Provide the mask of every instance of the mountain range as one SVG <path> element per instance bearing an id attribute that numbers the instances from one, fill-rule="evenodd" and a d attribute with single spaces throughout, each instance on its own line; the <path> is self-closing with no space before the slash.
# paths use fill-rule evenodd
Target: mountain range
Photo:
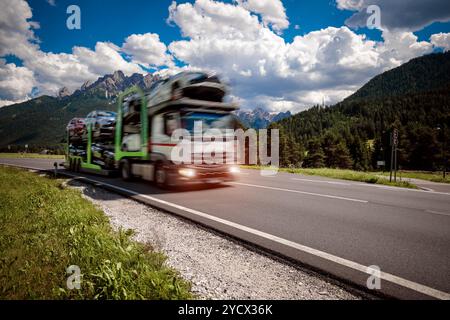
<path id="1" fill-rule="evenodd" d="M 292 116 L 291 111 L 276 113 L 270 113 L 263 108 L 259 107 L 253 110 L 240 110 L 236 112 L 237 117 L 238 117 L 243 125 L 248 128 L 260 129 L 264 129 L 268 127 L 271 123 L 279 121 Z"/>
<path id="2" fill-rule="evenodd" d="M 405 64 L 375 77 L 360 89 L 340 103 L 329 107 L 317 106 L 271 125 L 283 131 L 285 142 L 280 154 L 285 154 L 283 161 L 285 166 L 331 167 L 350 168 L 361 170 L 376 169 L 378 163 L 386 163 L 385 168 L 389 168 L 391 159 L 391 136 L 394 130 L 398 132 L 398 165 L 404 169 L 425 170 L 441 170 L 449 155 L 450 117 L 450 52 L 432 54 L 413 59 Z M 290 157 L 292 150 L 298 150 L 296 157 Z"/>
<path id="3" fill-rule="evenodd" d="M 399 133 L 399 163 L 402 168 L 426 170 L 436 170 L 442 167 L 444 160 L 448 158 L 450 113 L 450 52 L 427 55 L 414 59 L 403 65 L 377 76 L 344 101 L 332 106 L 314 106 L 293 116 L 290 112 L 276 114 L 268 112 L 262 108 L 236 112 L 244 126 L 258 129 L 267 127 L 280 129 L 280 156 L 282 166 L 332 167 L 349 168 L 361 170 L 375 169 L 382 160 L 389 168 L 390 160 L 390 136 L 395 128 Z M 57 97 L 43 96 L 18 104 L 0 108 L 0 149 L 4 149 L 9 145 L 39 145 L 47 147 L 61 143 L 65 137 L 65 126 L 73 117 L 83 117 L 94 109 L 116 110 L 115 97 L 130 86 L 137 85 L 147 90 L 157 78 L 151 74 L 145 75 L 136 74 L 126 77 L 121 70 L 84 84 L 73 93 L 66 88 L 62 88 Z"/>
<path id="4" fill-rule="evenodd" d="M 159 79 L 156 75 L 149 74 L 145 75 L 137 74 L 126 76 L 121 70 L 99 78 L 95 81 L 87 81 L 78 89 L 72 92 L 66 87 L 60 89 L 56 97 L 46 95 L 18 104 L 7 106 L 0 109 L 0 149 L 12 145 L 22 145 L 52 146 L 61 143 L 65 137 L 65 127 L 70 120 L 75 117 L 83 117 L 93 110 L 116 110 L 115 98 L 129 87 L 138 86 L 144 90 L 149 89 L 153 83 Z M 288 113 L 272 114 L 258 107 L 255 111 L 237 112 L 245 127 L 266 128 L 271 122 L 280 120 L 292 114 Z"/>

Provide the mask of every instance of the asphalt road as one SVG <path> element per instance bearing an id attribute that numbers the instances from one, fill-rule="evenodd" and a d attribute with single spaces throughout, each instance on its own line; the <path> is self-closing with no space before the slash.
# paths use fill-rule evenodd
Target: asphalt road
<path id="1" fill-rule="evenodd" d="M 273 177 L 263 177 L 257 170 L 244 170 L 238 181 L 219 188 L 207 189 L 197 189 L 173 192 L 162 191 L 145 182 L 124 182 L 119 179 L 79 174 L 112 187 L 118 187 L 118 191 L 242 239 L 364 287 L 370 270 L 365 270 L 367 266 L 378 266 L 381 271 L 381 292 L 400 298 L 439 298 L 450 299 L 450 193 L 421 191 L 381 186 L 324 178 L 280 173 Z M 1 163 L 41 169 L 51 169 L 55 160 L 33 159 L 0 159 Z"/>

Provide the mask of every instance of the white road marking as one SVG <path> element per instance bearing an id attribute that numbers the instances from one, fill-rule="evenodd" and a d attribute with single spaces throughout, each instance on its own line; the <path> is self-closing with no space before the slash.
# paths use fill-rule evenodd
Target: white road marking
<path id="1" fill-rule="evenodd" d="M 322 183 L 338 185 L 352 185 L 349 183 L 339 182 L 329 181 L 317 180 L 303 179 L 295 178 L 291 178 L 292 180 L 299 181 L 309 182 L 316 183 Z"/>
<path id="2" fill-rule="evenodd" d="M 118 190 L 142 197 L 155 202 L 190 213 L 194 215 L 214 221 L 237 229 L 272 241 L 307 253 L 367 274 L 372 275 L 371 271 L 369 267 L 322 251 L 296 243 L 286 239 L 282 238 L 236 223 L 213 216 L 206 213 L 179 205 L 147 195 L 143 195 L 137 192 L 124 188 L 102 182 L 103 185 Z M 381 271 L 380 276 L 381 279 L 426 295 L 437 299 L 446 300 L 450 300 L 450 294 L 406 279 Z M 75 176 L 75 178 L 87 180 L 98 184 L 98 181 L 83 177 Z"/>
<path id="3" fill-rule="evenodd" d="M 357 186 L 374 187 L 382 189 L 390 190 L 395 191 L 416 192 L 429 193 L 427 194 L 445 195 L 450 196 L 450 192 L 441 192 L 435 191 L 432 189 L 426 188 L 424 188 L 428 190 L 410 189 L 412 188 L 399 187 L 389 186 L 377 184 L 365 183 L 356 182 L 354 183 L 348 183 L 348 185 L 353 186 Z M 291 179 L 295 179 L 297 178 L 293 178 Z M 341 182 L 339 183 L 343 183 L 345 182 Z M 301 180 L 303 179 L 298 179 Z M 313 181 L 315 180 L 310 180 Z"/>
<path id="4" fill-rule="evenodd" d="M 295 193 L 308 195 L 322 197 L 341 200 L 356 202 L 363 203 L 368 203 L 368 201 L 364 200 L 349 198 L 337 196 L 323 194 L 307 192 L 296 190 L 288 189 L 273 187 L 258 185 L 250 184 L 235 182 L 231 182 L 231 184 L 264 189 L 287 192 Z"/>
<path id="5" fill-rule="evenodd" d="M 450 196 L 450 193 L 442 192 L 435 191 L 431 189 L 427 190 L 423 190 L 415 189 L 400 187 L 394 187 L 382 185 L 373 184 L 365 183 L 356 183 L 358 184 L 353 184 L 355 185 L 369 187 L 373 187 L 395 191 L 414 192 L 419 192 L 423 193 L 441 195 L 445 195 Z"/>
<path id="6" fill-rule="evenodd" d="M 143 197 L 152 201 L 185 211 L 197 216 L 201 217 L 227 225 L 246 232 L 275 242 L 319 257 L 364 273 L 372 276 L 369 267 L 325 252 L 302 245 L 258 230 L 248 227 L 226 220 L 192 209 L 185 207 L 147 195 L 143 195 L 131 190 L 91 179 L 85 177 L 68 174 L 69 175 L 76 179 L 84 179 L 91 182 L 100 184 L 114 189 Z M 381 271 L 380 276 L 381 279 L 429 296 L 437 299 L 446 300 L 450 300 L 450 294 L 397 276 Z"/>
<path id="7" fill-rule="evenodd" d="M 439 215 L 450 216 L 450 213 L 441 212 L 432 210 L 425 210 L 426 212 Z"/>

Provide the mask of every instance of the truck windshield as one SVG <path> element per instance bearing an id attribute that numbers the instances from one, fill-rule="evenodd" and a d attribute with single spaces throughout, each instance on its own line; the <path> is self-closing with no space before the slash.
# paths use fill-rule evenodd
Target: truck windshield
<path id="1" fill-rule="evenodd" d="M 192 133 L 194 132 L 194 126 L 196 122 L 201 122 L 203 131 L 214 128 L 215 129 L 235 129 L 234 122 L 234 116 L 227 114 L 203 113 L 191 112 L 193 113 L 188 113 L 182 116 L 182 127 Z"/>

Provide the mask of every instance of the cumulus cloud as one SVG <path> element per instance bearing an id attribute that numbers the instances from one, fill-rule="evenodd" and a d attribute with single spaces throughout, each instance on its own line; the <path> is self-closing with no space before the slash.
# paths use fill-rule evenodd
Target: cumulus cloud
<path id="1" fill-rule="evenodd" d="M 404 0 L 400 1 L 386 0 L 336 0 L 338 9 L 356 11 L 356 13 L 347 20 L 346 24 L 352 28 L 365 27 L 369 16 L 366 11 L 370 5 L 378 5 L 381 10 L 381 22 L 383 29 L 409 31 L 418 31 L 435 22 L 446 22 L 450 21 L 450 8 L 448 0 Z"/>
<path id="2" fill-rule="evenodd" d="M 129 75 L 133 73 L 140 72 L 142 71 L 137 64 L 125 60 L 120 53 L 121 49 L 112 43 L 98 42 L 95 47 L 95 51 L 84 47 L 73 47 L 73 54 L 77 59 L 78 61 L 87 66 L 90 71 L 95 74 L 102 74 L 114 72 L 116 70 L 120 70 Z"/>
<path id="3" fill-rule="evenodd" d="M 97 42 L 94 49 L 79 46 L 75 46 L 71 53 L 61 53 L 43 52 L 39 46 L 39 41 L 34 34 L 34 30 L 39 28 L 39 24 L 32 21 L 32 13 L 31 9 L 26 1 L 21 0 L 11 2 L 7 0 L 0 0 L 2 11 L 0 11 L 0 56 L 13 55 L 21 59 L 24 67 L 11 69 L 13 65 L 1 65 L 2 69 L 15 73 L 25 81 L 30 79 L 29 74 L 24 73 L 27 69 L 33 76 L 33 83 L 37 88 L 40 94 L 56 94 L 61 87 L 68 87 L 71 91 L 79 88 L 81 84 L 88 80 L 94 80 L 99 77 L 117 70 L 121 70 L 128 75 L 135 73 L 144 73 L 139 64 L 146 66 L 161 66 L 165 64 L 170 65 L 172 59 L 167 53 L 167 47 L 159 40 L 159 36 L 154 34 L 130 35 L 121 47 L 109 42 Z M 0 97 L 4 104 L 22 101 L 30 95 L 33 85 L 16 88 L 17 79 L 9 77 L 3 79 Z"/>
<path id="4" fill-rule="evenodd" d="M 122 48 L 125 53 L 132 57 L 133 61 L 146 67 L 172 66 L 173 64 L 171 57 L 167 52 L 167 46 L 161 42 L 158 34 L 150 33 L 144 34 L 134 34 L 126 38 Z"/>
<path id="5" fill-rule="evenodd" d="M 440 34 L 435 34 L 430 37 L 430 40 L 431 42 L 435 47 L 442 48 L 446 51 L 449 51 L 450 49 L 450 33 L 438 33 Z"/>
<path id="6" fill-rule="evenodd" d="M 199 0 L 192 4 L 188 3 L 180 4 L 173 3 L 170 9 L 170 21 L 179 26 L 183 34 L 190 39 L 171 42 L 169 49 L 175 57 L 193 67 L 211 70 L 219 73 L 232 82 L 234 93 L 246 107 L 265 106 L 273 110 L 285 110 L 298 111 L 317 103 L 336 103 L 351 94 L 372 77 L 392 67 L 396 67 L 414 57 L 431 52 L 433 45 L 427 42 L 420 42 L 412 32 L 386 30 L 383 34 L 384 42 L 369 41 L 364 35 L 358 35 L 345 26 L 339 28 L 331 27 L 295 37 L 291 43 L 287 42 L 264 22 L 255 18 L 249 7 L 245 8 L 240 1 L 235 5 L 209 0 Z"/>
<path id="7" fill-rule="evenodd" d="M 2 101 L 4 101 L 0 103 L 4 105 L 8 102 L 13 101 L 26 99 L 28 95 L 32 90 L 35 83 L 34 75 L 32 71 L 24 67 L 18 67 L 13 63 L 7 64 L 4 59 L 0 59 L 0 96 Z"/>
<path id="8" fill-rule="evenodd" d="M 432 35 L 430 42 L 420 41 L 411 31 L 400 28 L 385 28 L 382 33 L 383 41 L 372 41 L 346 27 L 329 27 L 299 36 L 288 42 L 280 34 L 290 25 L 284 7 L 280 0 L 236 0 L 232 2 L 209 0 L 197 0 L 192 3 L 172 3 L 169 8 L 168 23 L 178 27 L 184 39 L 174 41 L 166 46 L 155 33 L 133 34 L 127 37 L 120 46 L 107 42 L 98 42 L 93 49 L 76 45 L 70 53 L 59 53 L 43 52 L 34 34 L 39 25 L 31 21 L 32 13 L 26 1 L 16 1 L 3 5 L 7 10 L 0 13 L 0 57 L 11 53 L 23 61 L 22 67 L 2 62 L 0 66 L 3 80 L 0 95 L 2 101 L 20 101 L 28 97 L 35 85 L 41 93 L 54 94 L 64 85 L 73 91 L 87 80 L 92 80 L 119 69 L 128 74 L 143 71 L 140 66 L 158 69 L 157 73 L 166 76 L 184 70 L 203 70 L 217 72 L 231 85 L 233 98 L 241 102 L 244 108 L 263 106 L 273 111 L 298 111 L 323 102 L 330 104 L 340 101 L 355 91 L 373 76 L 406 62 L 412 58 L 431 52 L 435 46 L 449 50 L 449 34 Z M 338 0 L 338 5 L 341 9 L 361 11 L 366 0 Z M 182 62 L 182 66 L 175 65 L 173 57 Z M 0 0 L 2 5 L 7 0 Z"/>
<path id="9" fill-rule="evenodd" d="M 27 2 L 23 1 L 16 1 L 0 0 L 0 6 L 3 10 L 0 10 L 0 57 L 10 54 L 22 56 L 27 55 L 32 50 L 37 47 L 36 40 L 33 29 L 39 28 L 39 24 L 30 20 L 32 17 L 32 12 Z"/>
<path id="10" fill-rule="evenodd" d="M 379 45 L 377 49 L 381 59 L 384 61 L 385 67 L 384 71 L 400 65 L 416 57 L 431 53 L 433 50 L 433 46 L 431 43 L 424 41 L 418 41 L 418 37 L 411 32 L 399 31 L 394 31 L 384 30 L 382 35 L 384 42 Z"/>
<path id="11" fill-rule="evenodd" d="M 289 22 L 286 13 L 286 11 L 281 0 L 237 0 L 237 4 L 238 3 L 245 8 L 250 11 L 261 15 L 263 23 L 267 26 L 272 26 L 274 30 L 278 33 L 285 29 L 289 28 Z"/>

